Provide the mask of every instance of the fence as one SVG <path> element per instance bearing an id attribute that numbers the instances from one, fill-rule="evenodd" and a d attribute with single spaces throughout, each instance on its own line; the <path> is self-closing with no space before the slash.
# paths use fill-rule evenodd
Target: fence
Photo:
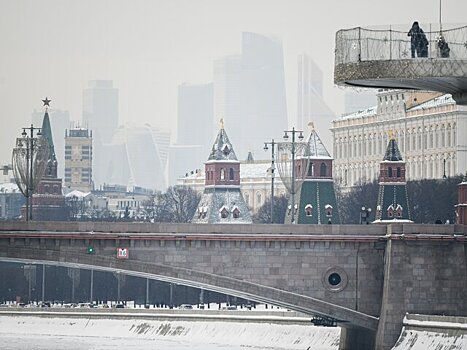
<path id="1" fill-rule="evenodd" d="M 359 27 L 350 29 L 341 30 L 336 33 L 336 42 L 335 65 L 355 62 L 381 60 L 389 60 L 412 59 L 411 44 L 411 37 L 407 35 L 411 26 L 406 24 L 407 30 L 402 30 L 402 26 L 393 27 L 378 29 L 368 29 Z M 428 41 L 428 58 L 438 58 L 448 60 L 458 60 L 467 59 L 467 26 L 452 27 L 444 26 L 441 31 L 439 25 L 422 24 L 419 26 L 423 29 Z M 440 40 L 444 40 L 449 45 L 449 57 L 442 57 Z"/>

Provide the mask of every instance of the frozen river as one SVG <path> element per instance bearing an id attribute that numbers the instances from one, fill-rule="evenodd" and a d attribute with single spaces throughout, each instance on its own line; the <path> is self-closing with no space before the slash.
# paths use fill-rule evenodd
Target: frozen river
<path id="1" fill-rule="evenodd" d="M 154 317 L 127 315 L 117 318 L 113 315 L 61 315 L 46 313 L 36 315 L 26 314 L 0 315 L 0 349 L 17 350 L 105 350 L 109 349 L 154 350 L 173 350 L 177 349 L 204 350 L 264 349 L 275 350 L 311 349 L 316 350 L 337 350 L 340 336 L 340 329 L 336 327 L 316 327 L 298 318 L 284 324 L 284 317 L 253 317 L 242 319 L 236 319 L 231 316 L 218 316 L 203 319 L 198 316 L 191 319 L 166 318 L 167 316 Z"/>
<path id="2" fill-rule="evenodd" d="M 72 336 L 24 335 L 15 335 L 2 334 L 1 337 L 0 349 L 5 350 L 113 350 L 118 349 L 147 350 L 151 349 L 158 350 L 183 350 L 187 349 L 194 350 L 245 350 L 245 346 L 237 345 L 201 344 L 195 344 L 187 342 L 172 340 L 137 339 L 121 338 L 79 337 Z M 266 349 L 259 346 L 260 347 L 248 347 L 251 349 Z M 269 346 L 267 349 L 272 350 Z"/>

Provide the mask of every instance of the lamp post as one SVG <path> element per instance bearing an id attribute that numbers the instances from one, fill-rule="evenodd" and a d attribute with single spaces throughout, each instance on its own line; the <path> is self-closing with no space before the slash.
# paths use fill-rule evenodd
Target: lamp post
<path id="1" fill-rule="evenodd" d="M 368 220 L 372 210 L 370 209 L 372 208 L 367 208 L 364 206 L 362 206 L 360 213 L 360 224 L 369 224 Z"/>
<path id="2" fill-rule="evenodd" d="M 268 149 L 268 145 L 271 145 L 271 204 L 270 213 L 271 219 L 270 217 L 271 225 L 274 221 L 273 222 L 274 212 L 274 190 L 275 170 L 275 146 L 276 144 L 273 138 L 271 142 L 265 142 L 264 145 L 264 150 L 267 151 Z"/>
<path id="3" fill-rule="evenodd" d="M 304 137 L 301 130 L 295 130 L 295 128 L 292 128 L 292 130 L 288 130 L 284 131 L 284 135 L 283 137 L 285 141 L 288 141 L 289 136 L 288 135 L 289 131 L 292 135 L 291 148 L 292 163 L 292 167 L 291 172 L 292 170 L 291 181 L 291 200 L 292 204 L 291 209 L 292 213 L 291 214 L 291 224 L 295 223 L 294 216 L 295 218 L 295 150 L 296 152 L 295 145 L 295 136 L 298 132 L 298 137 L 299 141 L 302 141 Z"/>
<path id="4" fill-rule="evenodd" d="M 13 152 L 13 159 L 12 161 L 14 174 L 16 182 L 21 191 L 26 198 L 26 221 L 32 220 L 32 196 L 35 185 L 42 176 L 44 168 L 42 169 L 37 169 L 37 162 L 43 160 L 40 158 L 45 158 L 40 149 L 40 148 L 44 148 L 39 141 L 41 134 L 41 128 L 35 128 L 32 123 L 31 126 L 22 128 L 21 138 L 17 138 L 16 142 L 16 146 Z"/>

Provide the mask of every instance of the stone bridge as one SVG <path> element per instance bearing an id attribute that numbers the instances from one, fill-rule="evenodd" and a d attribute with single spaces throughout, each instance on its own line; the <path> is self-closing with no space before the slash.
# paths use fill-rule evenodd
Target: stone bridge
<path id="1" fill-rule="evenodd" d="M 0 261 L 33 262 L 114 271 L 207 289 L 262 302 L 266 302 L 309 314 L 335 318 L 343 328 L 341 349 L 391 349 L 400 333 L 404 312 L 466 316 L 467 278 L 467 227 L 455 225 L 315 225 L 220 225 L 95 223 L 3 222 L 0 226 Z M 117 259 L 118 248 L 127 248 L 128 259 Z M 94 247 L 94 254 L 87 254 L 88 247 Z"/>

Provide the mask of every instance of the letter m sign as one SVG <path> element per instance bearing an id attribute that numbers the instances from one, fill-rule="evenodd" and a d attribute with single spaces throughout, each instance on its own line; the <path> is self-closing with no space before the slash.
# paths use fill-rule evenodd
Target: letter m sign
<path id="1" fill-rule="evenodd" d="M 117 248 L 117 258 L 120 259 L 128 259 L 129 257 L 129 252 L 128 248 Z"/>

